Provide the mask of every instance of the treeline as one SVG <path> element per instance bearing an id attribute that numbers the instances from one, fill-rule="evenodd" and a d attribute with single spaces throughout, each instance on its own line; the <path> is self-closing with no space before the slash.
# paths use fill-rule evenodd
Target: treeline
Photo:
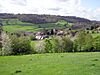
<path id="1" fill-rule="evenodd" d="M 64 20 L 70 23 L 73 23 L 73 25 L 72 29 L 77 29 L 84 28 L 87 29 L 85 28 L 91 29 L 91 26 L 95 28 L 99 26 L 100 26 L 100 22 L 96 21 L 91 21 L 87 19 L 74 16 L 65 16 L 53 15 L 49 15 L 41 14 L 43 15 L 33 14 L 14 14 L 0 13 L 0 19 L 18 19 L 23 22 L 25 22 L 37 24 L 52 23 L 56 23 L 61 20 Z"/>
<path id="2" fill-rule="evenodd" d="M 20 20 L 21 21 L 33 23 L 39 23 L 37 24 L 44 23 L 55 23 L 59 20 L 64 20 L 71 23 L 84 22 L 88 22 L 86 23 L 90 22 L 91 22 L 91 21 L 87 19 L 74 16 L 67 16 L 53 15 L 49 15 L 41 14 L 43 15 L 33 14 L 10 14 L 4 13 L 0 13 L 0 18 L 5 19 L 12 19 L 16 18 Z"/>
<path id="3" fill-rule="evenodd" d="M 63 37 L 59 36 L 55 36 L 49 39 L 45 39 L 44 41 L 41 41 L 38 43 L 37 44 L 34 48 L 36 48 L 34 50 L 38 53 L 56 53 L 71 52 L 100 52 L 100 36 L 98 36 L 94 38 L 89 34 L 85 33 L 87 32 L 82 31 L 80 32 L 79 33 L 76 37 L 77 38 L 74 38 L 70 39 L 70 38 L 66 36 L 61 36 Z"/>
<path id="4" fill-rule="evenodd" d="M 98 51 L 99 53 L 100 49 L 100 36 L 98 35 L 97 37 L 93 38 L 90 34 L 85 32 L 86 31 L 81 31 L 77 34 L 76 38 L 73 38 L 71 39 L 66 36 L 53 36 L 50 38 L 43 40 L 35 42 L 37 43 L 31 44 L 32 39 L 31 41 L 31 37 L 27 37 L 22 35 L 23 36 L 18 36 L 4 33 L 3 31 L 2 34 L 3 32 L 2 37 L 2 46 L 0 46 L 1 47 L 0 50 L 0 55 L 18 55 L 29 54 L 44 53 L 56 53 L 71 52 L 94 52 Z"/>

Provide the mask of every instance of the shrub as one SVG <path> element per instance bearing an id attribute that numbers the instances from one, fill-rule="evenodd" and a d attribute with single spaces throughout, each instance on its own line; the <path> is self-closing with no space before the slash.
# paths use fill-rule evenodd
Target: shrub
<path id="1" fill-rule="evenodd" d="M 50 40 L 51 39 L 45 39 L 44 43 L 45 41 L 45 49 L 46 53 L 50 53 L 53 52 L 52 49 L 52 44 Z"/>
<path id="2" fill-rule="evenodd" d="M 2 42 L 1 40 L 2 44 L 2 48 L 0 50 L 0 55 L 11 55 L 12 54 L 11 41 L 11 40 L 7 34 L 3 32 L 2 35 Z"/>
<path id="3" fill-rule="evenodd" d="M 34 45 L 34 51 L 37 53 L 46 53 L 45 49 L 45 45 L 44 41 L 40 41 Z"/>
<path id="4" fill-rule="evenodd" d="M 59 49 L 60 45 L 60 43 L 58 42 L 60 42 L 58 37 L 52 37 L 51 39 L 52 47 L 52 51 L 56 53 L 61 52 Z"/>
<path id="5" fill-rule="evenodd" d="M 36 40 L 35 35 L 30 35 L 30 39 L 32 40 Z"/>
<path id="6" fill-rule="evenodd" d="M 85 41 L 84 48 L 83 49 L 88 52 L 93 51 L 92 49 L 93 45 L 93 39 L 92 35 L 88 34 L 87 33 L 85 37 Z"/>
<path id="7" fill-rule="evenodd" d="M 56 37 L 52 38 L 52 44 L 53 52 L 72 52 L 73 50 L 73 43 L 69 38 L 64 36 L 65 37 Z"/>
<path id="8" fill-rule="evenodd" d="M 100 36 L 97 36 L 97 37 L 93 39 L 93 46 L 95 50 L 96 51 L 100 51 Z"/>
<path id="9" fill-rule="evenodd" d="M 73 50 L 73 42 L 67 37 L 63 37 L 62 39 L 63 43 L 62 44 L 64 51 L 65 52 L 72 52 Z"/>
<path id="10" fill-rule="evenodd" d="M 91 51 L 92 46 L 93 48 L 92 43 L 93 39 L 91 35 L 84 32 L 85 31 L 80 31 L 75 41 L 74 42 L 74 50 L 77 51 L 82 51 L 80 52 L 87 51 Z"/>
<path id="11" fill-rule="evenodd" d="M 13 54 L 15 55 L 18 54 L 28 54 L 32 52 L 30 43 L 31 43 L 30 39 L 29 38 L 24 36 L 18 37 L 14 35 L 14 36 L 11 37 L 12 43 Z"/>

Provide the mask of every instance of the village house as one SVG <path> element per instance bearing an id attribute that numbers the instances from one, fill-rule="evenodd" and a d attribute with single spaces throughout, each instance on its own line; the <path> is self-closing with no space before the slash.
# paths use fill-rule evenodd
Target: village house
<path id="1" fill-rule="evenodd" d="M 96 28 L 97 32 L 99 32 L 100 34 L 100 27 Z"/>
<path id="2" fill-rule="evenodd" d="M 36 39 L 38 40 L 42 40 L 46 38 L 49 38 L 49 35 L 46 35 L 42 32 L 37 32 L 35 36 Z"/>
<path id="3" fill-rule="evenodd" d="M 60 30 L 57 32 L 57 35 L 64 35 L 64 31 Z"/>

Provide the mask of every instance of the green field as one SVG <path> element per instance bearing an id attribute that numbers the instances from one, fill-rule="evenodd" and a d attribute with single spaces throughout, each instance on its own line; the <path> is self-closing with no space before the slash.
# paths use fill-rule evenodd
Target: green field
<path id="1" fill-rule="evenodd" d="M 15 56 L 0 56 L 0 75 L 100 75 L 100 54 L 99 52 L 95 52 L 93 53 L 61 53 L 55 54 L 57 53 L 53 54 L 37 54 L 31 55 Z"/>
<path id="2" fill-rule="evenodd" d="M 38 28 L 33 26 L 23 26 L 15 25 L 11 25 L 9 26 L 3 26 L 4 31 L 11 32 L 24 31 L 33 31 L 31 32 L 35 31 L 33 32 L 40 30 L 42 28 Z"/>
<path id="3" fill-rule="evenodd" d="M 64 25 L 62 24 L 57 25 L 56 23 L 52 23 L 38 24 L 28 23 L 19 21 L 18 19 L 4 19 L 3 22 L 4 27 L 3 25 L 4 32 L 5 31 L 10 32 L 23 31 L 28 31 L 35 32 L 43 30 L 44 28 L 47 29 L 60 28 L 64 28 Z M 61 23 L 62 23 L 62 22 L 61 21 Z"/>
<path id="4" fill-rule="evenodd" d="M 52 24 L 48 23 L 46 24 L 40 24 L 26 25 L 7 25 L 3 26 L 4 31 L 10 32 L 23 31 L 28 31 L 35 32 L 43 30 L 44 28 L 47 29 L 59 28 L 63 28 L 63 26 L 58 25 L 51 23 Z"/>

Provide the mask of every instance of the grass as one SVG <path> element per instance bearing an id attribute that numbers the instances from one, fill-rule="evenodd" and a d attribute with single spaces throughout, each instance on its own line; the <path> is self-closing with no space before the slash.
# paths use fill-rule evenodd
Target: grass
<path id="1" fill-rule="evenodd" d="M 61 53 L 55 54 L 57 53 L 53 54 L 37 54 L 31 55 L 15 56 L 0 56 L 0 75 L 100 75 L 100 54 L 99 52 L 95 52 L 93 53 Z"/>
<path id="2" fill-rule="evenodd" d="M 10 25 L 8 26 L 3 26 L 4 31 L 12 32 L 21 31 L 33 31 L 31 32 L 36 31 L 41 30 L 33 26 L 24 26 L 14 25 Z"/>
<path id="3" fill-rule="evenodd" d="M 63 28 L 63 27 L 56 25 L 52 23 L 48 23 L 46 24 L 38 24 L 28 25 L 30 24 L 26 25 L 28 24 L 15 25 L 7 25 L 3 26 L 4 31 L 12 32 L 21 31 L 29 31 L 34 32 L 43 30 L 44 28 L 47 29 L 60 28 L 60 27 Z"/>
<path id="4" fill-rule="evenodd" d="M 38 24 L 28 23 L 19 21 L 18 19 L 1 19 L 3 20 L 3 24 L 4 26 L 3 27 L 4 31 L 13 32 L 20 31 L 24 31 L 22 30 L 27 31 L 29 31 L 34 32 L 43 30 L 44 28 L 47 29 L 60 28 L 64 28 L 64 26 L 60 24 L 60 25 L 55 24 L 57 23 L 52 23 Z"/>

